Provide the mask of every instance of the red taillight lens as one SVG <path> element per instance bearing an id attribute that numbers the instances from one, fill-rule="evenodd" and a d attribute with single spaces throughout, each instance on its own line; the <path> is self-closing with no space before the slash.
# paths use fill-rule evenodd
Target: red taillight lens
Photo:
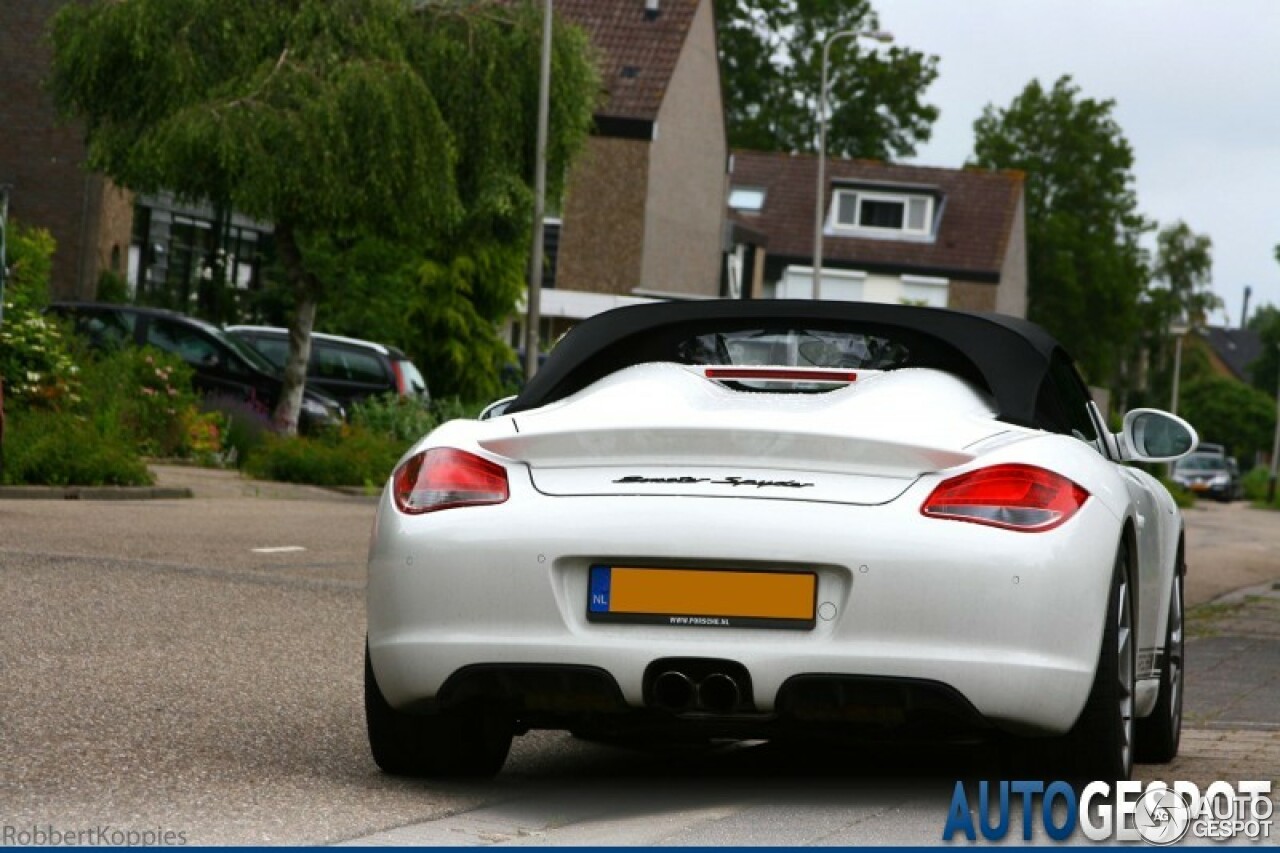
<path id="1" fill-rule="evenodd" d="M 395 386 L 398 394 L 401 396 L 408 396 L 408 390 L 400 363 L 397 359 L 391 359 L 391 365 Z"/>
<path id="2" fill-rule="evenodd" d="M 946 480 L 937 487 L 922 506 L 921 513 L 930 517 L 966 521 L 1019 531 L 1038 532 L 1053 529 L 1068 520 L 1085 502 L 1090 495 L 1086 490 L 1065 477 L 1034 466 L 1010 464 L 978 470 Z"/>
<path id="3" fill-rule="evenodd" d="M 434 448 L 411 456 L 393 474 L 393 497 L 398 510 L 408 514 L 420 514 L 454 507 L 503 503 L 509 498 L 509 490 L 506 472 L 502 466 L 467 452 L 450 448 Z"/>

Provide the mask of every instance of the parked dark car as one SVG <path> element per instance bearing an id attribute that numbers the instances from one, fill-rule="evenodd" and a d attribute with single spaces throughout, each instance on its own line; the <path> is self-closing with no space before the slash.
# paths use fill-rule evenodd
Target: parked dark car
<path id="1" fill-rule="evenodd" d="M 404 353 L 395 347 L 371 341 L 312 332 L 307 381 L 309 386 L 319 388 L 348 406 L 375 395 L 394 394 L 428 404 L 430 396 L 426 381 L 420 371 Z M 283 370 L 288 354 L 288 329 L 277 327 L 236 325 L 227 327 L 227 332 L 250 345 L 278 369 Z"/>
<path id="2" fill-rule="evenodd" d="M 1213 450 L 1205 452 L 1203 443 L 1195 452 L 1178 461 L 1173 468 L 1172 480 L 1196 494 L 1208 496 L 1220 501 L 1227 502 L 1243 497 L 1243 486 L 1236 461 Z"/>
<path id="3" fill-rule="evenodd" d="M 283 385 L 280 371 L 254 349 L 233 336 L 202 320 L 166 310 L 127 305 L 79 302 L 58 302 L 48 306 L 51 313 L 70 319 L 76 332 L 87 340 L 92 347 L 104 350 L 126 346 L 150 346 L 181 357 L 193 370 L 193 387 L 206 397 L 226 397 L 246 400 L 260 405 L 269 415 L 278 403 Z M 346 415 L 341 403 L 321 390 L 309 387 L 304 392 L 298 427 L 305 432 L 318 427 L 341 423 Z"/>

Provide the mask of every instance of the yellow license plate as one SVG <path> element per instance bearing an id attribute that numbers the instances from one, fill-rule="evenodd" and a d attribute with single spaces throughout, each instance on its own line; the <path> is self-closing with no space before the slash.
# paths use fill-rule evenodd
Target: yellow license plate
<path id="1" fill-rule="evenodd" d="M 589 620 L 671 625 L 681 627 L 763 627 L 808 629 L 814 626 L 817 579 L 814 572 L 681 569 L 596 565 L 591 567 L 587 616 Z"/>

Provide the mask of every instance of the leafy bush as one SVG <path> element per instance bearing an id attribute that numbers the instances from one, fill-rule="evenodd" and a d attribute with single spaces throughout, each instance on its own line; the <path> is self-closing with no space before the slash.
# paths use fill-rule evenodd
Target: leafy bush
<path id="1" fill-rule="evenodd" d="M 388 438 L 394 439 L 407 445 L 413 443 L 436 427 L 439 422 L 434 405 L 428 408 L 415 401 L 391 393 L 368 398 L 354 405 L 351 414 L 351 425 Z"/>
<path id="2" fill-rule="evenodd" d="M 406 447 L 405 442 L 358 427 L 349 426 L 312 437 L 292 437 L 269 435 L 259 447 L 251 452 L 245 464 L 246 471 L 256 478 L 329 486 L 379 486 L 387 479 Z"/>
<path id="3" fill-rule="evenodd" d="M 354 406 L 350 425 L 315 436 L 290 438 L 271 434 L 264 428 L 258 437 L 259 444 L 248 451 L 244 470 L 256 478 L 327 486 L 352 486 L 379 487 L 387 478 L 406 449 L 445 420 L 474 417 L 482 406 L 449 398 L 433 401 L 430 409 L 391 394 L 364 401 Z M 231 417 L 232 431 L 236 420 Z"/>
<path id="4" fill-rule="evenodd" d="M 103 432 L 121 429 L 140 454 L 165 457 L 186 457 L 192 453 L 192 428 L 198 419 L 197 398 L 191 387 L 191 368 L 175 356 L 150 349 L 123 348 L 92 359 L 84 369 L 83 394 L 87 413 Z"/>
<path id="5" fill-rule="evenodd" d="M 1270 472 L 1268 468 L 1259 466 L 1246 473 L 1242 479 L 1242 483 L 1246 499 L 1259 506 L 1267 506 L 1265 501 L 1269 486 Z M 1275 498 L 1270 505 L 1273 508 L 1280 509 L 1280 489 L 1278 489 Z"/>
<path id="6" fill-rule="evenodd" d="M 5 384 L 6 404 L 12 409 L 28 407 L 59 409 L 78 402 L 79 382 L 78 369 L 65 336 L 57 321 L 39 313 L 49 298 L 49 278 L 52 257 L 56 243 L 46 230 L 15 227 L 10 230 L 8 246 L 11 275 L 5 289 L 4 320 L 0 330 L 0 374 Z"/>
<path id="7" fill-rule="evenodd" d="M 456 397 L 446 397 L 433 400 L 432 405 L 432 410 L 436 417 L 438 424 L 457 419 L 474 419 L 491 401 L 482 403 L 466 402 Z"/>
<path id="8" fill-rule="evenodd" d="M 269 411 L 260 403 L 226 395 L 212 395 L 205 397 L 201 405 L 205 413 L 217 417 L 221 424 L 221 436 L 222 458 L 226 463 L 243 467 L 246 461 L 274 432 Z"/>
<path id="9" fill-rule="evenodd" d="M 427 409 L 414 401 L 392 394 L 385 394 L 362 401 L 352 408 L 351 425 L 409 444 L 414 443 L 441 424 L 453 419 L 474 419 L 486 404 L 465 402 L 455 397 L 435 398 Z"/>
<path id="10" fill-rule="evenodd" d="M 97 425 L 85 417 L 37 409 L 18 410 L 9 413 L 4 440 L 4 482 L 11 484 L 78 485 L 149 485 L 152 480 L 149 472 L 124 434 L 119 431 L 102 432 Z"/>
<path id="11" fill-rule="evenodd" d="M 96 301 L 117 304 L 124 304 L 129 302 L 130 296 L 130 291 L 127 281 L 120 273 L 110 270 L 104 270 L 100 273 L 96 293 Z"/>

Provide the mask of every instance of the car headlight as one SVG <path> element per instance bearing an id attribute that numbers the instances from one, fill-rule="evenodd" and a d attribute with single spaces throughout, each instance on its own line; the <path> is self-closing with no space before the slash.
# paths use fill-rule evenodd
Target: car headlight
<path id="1" fill-rule="evenodd" d="M 1224 486 L 1229 484 L 1231 478 L 1226 474 L 1216 474 L 1211 481 L 1211 485 L 1216 486 Z"/>

